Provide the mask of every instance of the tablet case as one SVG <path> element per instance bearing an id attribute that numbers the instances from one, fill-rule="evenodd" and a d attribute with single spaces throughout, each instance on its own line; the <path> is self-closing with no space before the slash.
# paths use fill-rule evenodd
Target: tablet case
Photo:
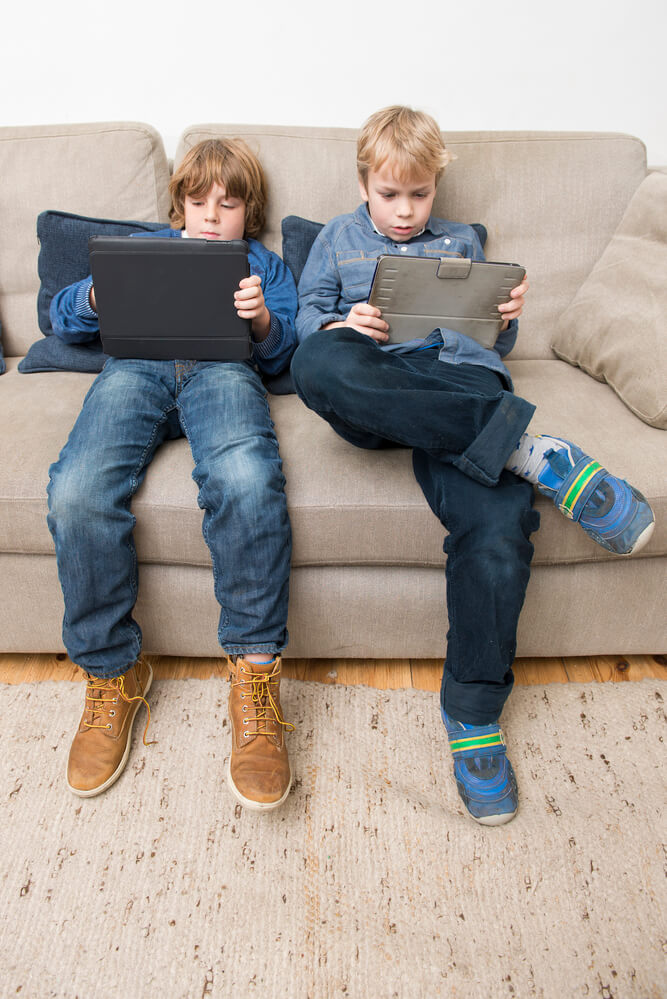
<path id="1" fill-rule="evenodd" d="M 517 264 L 473 261 L 466 258 L 428 258 L 393 255 L 379 256 L 368 302 L 381 309 L 383 318 L 389 323 L 389 343 L 397 343 L 427 336 L 440 326 L 469 336 L 485 347 L 494 347 L 504 319 L 497 310 L 498 305 L 510 300 L 510 291 L 523 280 L 525 269 Z"/>
<path id="2" fill-rule="evenodd" d="M 234 293 L 241 279 L 249 275 L 248 244 L 243 240 L 219 241 L 215 240 L 96 236 L 89 239 L 89 252 L 103 351 L 116 357 L 170 360 L 180 359 L 237 361 L 249 358 L 251 353 L 250 322 L 239 317 L 234 305 Z"/>

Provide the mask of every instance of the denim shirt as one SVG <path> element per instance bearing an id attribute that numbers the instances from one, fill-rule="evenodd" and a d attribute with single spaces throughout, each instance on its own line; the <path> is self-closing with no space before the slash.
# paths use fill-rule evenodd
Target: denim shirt
<path id="1" fill-rule="evenodd" d="M 270 329 L 266 338 L 259 342 L 252 341 L 253 359 L 261 370 L 269 375 L 276 375 L 288 366 L 296 346 L 295 317 L 297 305 L 296 288 L 291 273 L 281 259 L 255 239 L 247 239 L 249 247 L 249 260 L 250 274 L 261 278 L 265 302 L 271 317 Z M 50 318 L 54 333 L 67 343 L 79 344 L 93 341 L 100 331 L 97 314 L 90 306 L 89 294 L 93 282 L 90 276 L 59 291 L 50 304 Z M 144 238 L 180 238 L 183 230 L 165 229 L 153 232 L 132 234 Z"/>
<path id="2" fill-rule="evenodd" d="M 430 217 L 424 231 L 406 242 L 395 242 L 376 231 L 364 202 L 354 213 L 341 215 L 330 221 L 319 233 L 310 252 L 298 286 L 299 306 L 296 322 L 297 337 L 299 341 L 331 322 L 344 320 L 354 304 L 368 299 L 377 259 L 382 254 L 403 254 L 424 257 L 463 257 L 481 261 L 485 259 L 482 247 L 476 232 L 471 226 Z M 444 328 L 438 328 L 425 339 L 417 339 L 394 345 L 383 345 L 382 349 L 403 353 L 440 344 L 439 359 L 447 363 L 480 365 L 497 371 L 511 388 L 511 378 L 501 359 L 511 351 L 517 336 L 518 320 L 511 320 L 507 330 L 499 334 L 494 348 L 485 348 L 466 335 Z"/>

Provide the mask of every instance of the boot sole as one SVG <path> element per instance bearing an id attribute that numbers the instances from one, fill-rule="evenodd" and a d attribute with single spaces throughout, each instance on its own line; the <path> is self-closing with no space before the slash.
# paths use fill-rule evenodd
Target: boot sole
<path id="1" fill-rule="evenodd" d="M 273 802 L 259 802 L 245 797 L 238 789 L 232 780 L 231 773 L 230 763 L 228 763 L 227 770 L 227 783 L 229 788 L 233 795 L 242 806 L 250 810 L 264 812 L 273 810 L 281 806 L 287 798 L 290 792 L 292 785 L 292 773 L 290 767 L 290 774 L 287 788 L 281 798 Z"/>
<path id="2" fill-rule="evenodd" d="M 139 710 L 143 705 L 141 700 L 136 706 L 129 720 L 129 727 L 126 747 L 123 755 L 116 769 L 110 777 L 102 784 L 98 787 L 88 790 L 84 790 L 76 788 L 71 785 L 66 777 L 67 786 L 70 791 L 79 797 L 92 797 L 102 793 L 112 785 L 121 775 L 127 763 L 129 757 L 131 745 L 133 725 Z M 152 684 L 153 676 L 152 667 L 147 663 L 149 674 L 146 686 L 143 691 L 143 696 L 146 696 Z"/>

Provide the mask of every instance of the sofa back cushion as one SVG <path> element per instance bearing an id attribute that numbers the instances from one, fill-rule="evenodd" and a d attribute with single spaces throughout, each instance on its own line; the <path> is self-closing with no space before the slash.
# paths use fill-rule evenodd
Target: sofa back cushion
<path id="1" fill-rule="evenodd" d="M 440 183 L 434 209 L 436 214 L 460 222 L 478 221 L 488 228 L 487 259 L 517 262 L 526 267 L 531 286 L 513 358 L 552 358 L 550 342 L 556 321 L 594 265 L 613 234 L 632 195 L 647 173 L 644 143 L 630 136 L 604 133 L 502 132 L 454 132 L 444 135 L 448 146 L 457 156 Z M 182 134 L 175 156 L 176 164 L 197 141 L 217 136 L 242 136 L 261 158 L 269 183 L 269 212 L 263 240 L 270 249 L 281 252 L 281 218 L 294 214 L 320 223 L 355 208 L 360 201 L 356 177 L 356 129 L 235 125 L 231 124 L 193 124 Z"/>
<path id="2" fill-rule="evenodd" d="M 0 128 L 0 219 L 0 303 L 5 355 L 23 355 L 40 334 L 37 324 L 37 296 L 39 289 L 37 262 L 39 248 L 36 232 L 37 216 L 43 211 L 51 209 L 105 218 L 167 221 L 169 167 L 161 137 L 151 126 L 136 122 Z"/>

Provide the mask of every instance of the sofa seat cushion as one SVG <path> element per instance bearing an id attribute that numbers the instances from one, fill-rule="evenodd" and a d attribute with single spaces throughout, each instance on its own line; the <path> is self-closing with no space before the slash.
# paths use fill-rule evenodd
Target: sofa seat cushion
<path id="1" fill-rule="evenodd" d="M 410 450 L 399 448 L 370 453 L 347 444 L 294 396 L 272 397 L 271 407 L 281 447 L 294 540 L 294 566 L 443 566 L 443 529 L 428 507 L 413 476 Z M 511 365 L 518 394 L 543 400 L 530 428 L 537 432 L 553 432 L 575 440 L 595 458 L 636 484 L 653 503 L 657 521 L 654 537 L 639 558 L 667 553 L 667 499 L 664 482 L 664 434 L 640 422 L 606 384 L 592 380 L 580 370 L 559 361 L 518 361 Z M 15 360 L 10 359 L 0 394 L 0 419 L 5 432 L 3 474 L 0 490 L 0 552 L 53 554 L 52 541 L 46 523 L 46 488 L 49 464 L 57 458 L 79 411 L 92 377 L 81 373 L 17 374 Z M 197 488 L 192 478 L 192 458 L 186 440 L 167 442 L 159 450 L 132 505 L 138 522 L 135 534 L 140 562 L 203 566 L 211 564 L 201 531 L 202 512 L 197 505 Z M 592 562 L 614 558 L 561 516 L 546 498 L 537 496 L 543 526 L 534 538 L 536 564 Z"/>

